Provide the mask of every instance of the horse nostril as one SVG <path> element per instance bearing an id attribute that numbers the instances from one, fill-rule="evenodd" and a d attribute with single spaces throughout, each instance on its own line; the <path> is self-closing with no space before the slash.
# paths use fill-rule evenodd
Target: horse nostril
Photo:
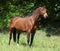
<path id="1" fill-rule="evenodd" d="M 46 12 L 44 15 L 45 20 L 48 16 L 48 14 Z"/>
<path id="2" fill-rule="evenodd" d="M 45 13 L 45 16 L 48 17 L 48 15 L 49 14 Z"/>
<path id="3" fill-rule="evenodd" d="M 48 18 L 48 13 L 47 16 Z"/>

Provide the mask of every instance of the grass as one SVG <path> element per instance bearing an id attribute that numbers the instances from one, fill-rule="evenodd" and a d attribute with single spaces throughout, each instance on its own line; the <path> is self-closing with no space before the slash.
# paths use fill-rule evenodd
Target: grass
<path id="1" fill-rule="evenodd" d="M 18 43 L 14 43 L 13 40 L 12 38 L 11 43 L 12 44 L 8 45 L 8 39 L 9 41 L 8 37 L 8 33 L 3 34 L 5 33 L 0 33 L 0 50 L 3 51 L 60 51 L 60 36 L 55 36 L 47 37 L 46 35 L 47 33 L 43 30 L 37 30 L 34 38 L 33 45 L 34 46 L 30 47 L 28 46 L 26 40 L 27 42 L 26 35 L 22 33 L 20 37 L 19 43 L 20 41 L 19 46 L 15 45 Z"/>

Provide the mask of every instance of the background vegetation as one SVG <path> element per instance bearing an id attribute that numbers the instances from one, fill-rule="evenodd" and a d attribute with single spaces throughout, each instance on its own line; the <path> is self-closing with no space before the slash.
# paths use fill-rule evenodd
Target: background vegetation
<path id="1" fill-rule="evenodd" d="M 0 0 L 0 30 L 4 30 L 8 29 L 9 25 L 9 22 L 12 17 L 17 16 L 21 16 L 21 17 L 31 14 L 33 10 L 34 11 L 37 7 L 41 6 L 46 5 L 47 9 L 47 11 L 49 15 L 48 19 L 46 21 L 43 19 L 42 20 L 40 19 L 38 20 L 41 27 L 41 25 L 43 26 L 44 25 L 44 22 L 47 22 L 47 25 L 45 25 L 49 27 L 50 26 L 55 27 L 59 27 L 60 25 L 59 26 L 60 22 L 59 23 L 60 19 L 60 0 Z M 42 23 L 43 23 L 42 25 L 41 23 Z"/>
<path id="2" fill-rule="evenodd" d="M 50 22 L 54 20 L 60 20 L 60 0 L 51 0 L 53 1 L 49 0 L 0 0 L 0 30 L 7 28 L 8 28 L 8 26 L 10 19 L 11 18 L 15 16 L 25 16 L 29 14 L 31 14 L 32 11 L 38 7 L 44 5 L 46 5 L 48 14 L 49 14 L 49 19 L 48 19 Z"/>

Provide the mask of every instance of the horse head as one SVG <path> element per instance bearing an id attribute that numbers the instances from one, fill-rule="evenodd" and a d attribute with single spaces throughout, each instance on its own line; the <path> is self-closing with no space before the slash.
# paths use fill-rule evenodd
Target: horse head
<path id="1" fill-rule="evenodd" d="M 39 9 L 40 15 L 41 15 L 45 18 L 49 17 L 48 16 L 46 9 L 46 6 L 41 6 L 43 7 L 39 7 Z"/>

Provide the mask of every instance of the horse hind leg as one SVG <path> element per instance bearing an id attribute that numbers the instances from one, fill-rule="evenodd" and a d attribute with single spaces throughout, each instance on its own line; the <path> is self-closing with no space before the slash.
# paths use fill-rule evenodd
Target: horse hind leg
<path id="1" fill-rule="evenodd" d="M 9 44 L 10 46 L 10 42 L 12 38 L 12 30 L 10 30 L 9 35 Z"/>
<path id="2" fill-rule="evenodd" d="M 18 32 L 17 39 L 17 46 L 19 46 L 19 40 L 20 32 Z"/>
<path id="3" fill-rule="evenodd" d="M 16 29 L 14 27 L 13 32 L 13 41 L 16 42 Z"/>

